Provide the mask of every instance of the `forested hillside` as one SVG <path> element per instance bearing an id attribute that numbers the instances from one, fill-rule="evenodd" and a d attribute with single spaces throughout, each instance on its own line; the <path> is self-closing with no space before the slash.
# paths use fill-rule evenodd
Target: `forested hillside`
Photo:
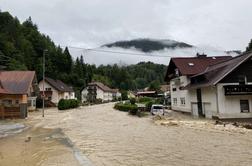
<path id="1" fill-rule="evenodd" d="M 158 51 L 166 49 L 185 48 L 189 48 L 193 47 L 193 46 L 183 42 L 180 42 L 172 40 L 166 40 L 148 39 L 134 39 L 136 40 L 124 41 L 119 41 L 109 44 L 104 45 L 102 46 L 110 47 L 114 47 L 129 48 L 135 48 L 141 50 L 139 51 L 148 52 Z"/>
<path id="2" fill-rule="evenodd" d="M 42 63 L 43 55 L 45 52 L 46 62 L 46 76 L 57 79 L 60 79 L 70 85 L 72 85 L 77 92 L 89 82 L 96 80 L 103 82 L 114 88 L 118 88 L 127 90 L 130 89 L 141 89 L 150 85 L 151 82 L 155 80 L 155 83 L 163 83 L 163 79 L 165 71 L 165 66 L 163 65 L 154 64 L 150 62 L 127 66 L 110 65 L 97 67 L 94 65 L 85 64 L 82 55 L 74 61 L 67 48 L 62 49 L 61 47 L 56 45 L 50 38 L 50 37 L 39 32 L 37 25 L 33 23 L 31 18 L 29 18 L 21 24 L 17 18 L 12 16 L 7 12 L 0 12 L 0 62 L 1 70 L 35 70 L 39 81 L 42 77 Z"/>

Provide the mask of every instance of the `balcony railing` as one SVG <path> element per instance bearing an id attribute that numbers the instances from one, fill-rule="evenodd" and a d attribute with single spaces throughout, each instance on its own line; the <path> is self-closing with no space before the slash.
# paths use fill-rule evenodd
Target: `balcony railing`
<path id="1" fill-rule="evenodd" d="M 226 96 L 235 95 L 252 95 L 252 85 L 226 85 L 225 87 L 224 85 L 225 94 Z"/>

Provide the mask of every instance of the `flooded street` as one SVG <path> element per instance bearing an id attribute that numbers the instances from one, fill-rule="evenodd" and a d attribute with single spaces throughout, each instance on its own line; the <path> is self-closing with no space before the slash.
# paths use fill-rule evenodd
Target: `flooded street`
<path id="1" fill-rule="evenodd" d="M 84 155 L 88 157 L 94 165 L 100 166 L 105 165 L 159 165 L 210 165 L 250 165 L 252 162 L 252 135 L 250 131 L 246 132 L 231 132 L 213 129 L 198 127 L 192 127 L 187 125 L 165 126 L 155 124 L 150 117 L 143 118 L 133 117 L 124 112 L 113 110 L 113 103 L 100 105 L 92 106 L 61 112 L 54 109 L 47 110 L 45 119 L 41 120 L 40 114 L 34 113 L 29 119 L 29 123 L 39 127 L 52 128 L 61 128 L 62 130 L 81 151 Z"/>
<path id="2" fill-rule="evenodd" d="M 220 125 L 218 128 L 210 123 L 214 121 L 187 119 L 185 115 L 176 114 L 172 116 L 178 121 L 172 121 L 172 125 L 168 125 L 167 121 L 161 120 L 154 121 L 151 117 L 140 118 L 131 116 L 124 112 L 117 111 L 113 109 L 113 103 L 91 106 L 65 111 L 59 111 L 56 109 L 47 109 L 43 120 L 39 111 L 31 113 L 28 119 L 23 121 L 25 125 L 31 127 L 23 132 L 15 135 L 0 139 L 0 165 L 61 165 L 85 165 L 85 159 L 92 162 L 93 165 L 101 166 L 138 165 L 157 165 L 161 166 L 174 165 L 235 165 L 251 165 L 252 161 L 252 133 L 248 130 L 224 130 Z"/>

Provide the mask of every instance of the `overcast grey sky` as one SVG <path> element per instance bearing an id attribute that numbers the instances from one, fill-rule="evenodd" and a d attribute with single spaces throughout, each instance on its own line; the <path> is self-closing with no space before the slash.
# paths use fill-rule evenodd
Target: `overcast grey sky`
<path id="1" fill-rule="evenodd" d="M 87 47 L 96 47 L 102 44 L 119 40 L 138 38 L 152 38 L 173 39 L 189 43 L 195 45 L 208 45 L 225 50 L 238 49 L 244 50 L 252 36 L 252 1 L 250 0 L 161 0 L 74 0 L 70 1 L 62 0 L 0 0 L 0 7 L 2 11 L 9 11 L 12 15 L 16 16 L 22 21 L 31 16 L 33 20 L 39 27 L 40 31 L 50 36 L 57 44 Z"/>

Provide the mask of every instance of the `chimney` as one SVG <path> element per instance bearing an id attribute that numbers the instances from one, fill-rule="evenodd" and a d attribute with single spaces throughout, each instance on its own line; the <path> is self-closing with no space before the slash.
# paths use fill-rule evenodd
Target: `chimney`
<path id="1" fill-rule="evenodd" d="M 198 53 L 197 52 L 196 57 L 201 58 L 206 58 L 207 56 L 207 55 L 203 53 L 203 54 Z"/>

